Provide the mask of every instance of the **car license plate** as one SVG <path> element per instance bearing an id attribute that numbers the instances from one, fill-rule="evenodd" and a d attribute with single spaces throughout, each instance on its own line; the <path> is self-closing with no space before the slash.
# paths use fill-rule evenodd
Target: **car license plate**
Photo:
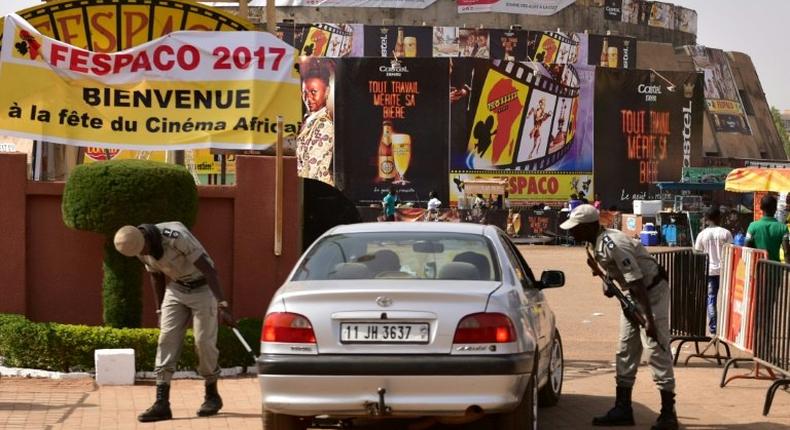
<path id="1" fill-rule="evenodd" d="M 341 343 L 428 343 L 430 330 L 428 323 L 396 323 L 341 323 Z"/>

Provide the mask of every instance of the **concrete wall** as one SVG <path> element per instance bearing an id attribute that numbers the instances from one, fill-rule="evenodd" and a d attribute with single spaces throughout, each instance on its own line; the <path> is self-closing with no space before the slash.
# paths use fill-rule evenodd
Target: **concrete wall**
<path id="1" fill-rule="evenodd" d="M 24 153 L 0 154 L 0 235 L 5 243 L 0 249 L 0 312 L 19 313 L 38 321 L 90 324 L 102 324 L 102 266 L 104 238 L 98 234 L 67 229 L 62 222 L 61 205 L 64 182 L 29 182 L 26 177 Z M 216 263 L 223 288 L 236 317 L 262 317 L 277 286 L 282 283 L 300 254 L 300 182 L 295 173 L 295 158 L 286 157 L 285 172 L 285 191 L 283 256 L 277 257 L 273 255 L 274 219 L 275 162 L 273 157 L 239 157 L 237 163 L 237 186 L 199 187 L 200 206 L 194 232 Z M 143 318 L 146 326 L 154 326 L 155 318 L 151 289 L 146 278 Z"/>
<path id="2" fill-rule="evenodd" d="M 670 43 L 677 45 L 695 44 L 696 35 L 672 30 L 605 20 L 601 1 L 591 0 L 578 0 L 572 5 L 551 16 L 543 16 L 497 13 L 484 13 L 458 14 L 456 0 L 439 0 L 425 9 L 371 8 L 309 7 L 277 7 L 278 23 L 287 18 L 299 23 L 324 22 L 335 23 L 358 23 L 376 25 L 388 24 L 409 25 L 486 27 L 491 28 L 508 28 L 516 23 L 526 30 L 555 30 L 559 28 L 566 32 L 583 32 L 587 30 L 592 33 L 603 34 L 610 30 L 613 34 L 631 35 L 641 40 Z M 252 12 L 253 20 L 260 20 L 266 13 L 259 9 Z"/>

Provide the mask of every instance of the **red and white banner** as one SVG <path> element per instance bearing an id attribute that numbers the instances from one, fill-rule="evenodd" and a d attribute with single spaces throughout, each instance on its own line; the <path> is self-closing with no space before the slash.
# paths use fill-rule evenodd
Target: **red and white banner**
<path id="1" fill-rule="evenodd" d="M 754 345 L 755 301 L 758 285 L 756 281 L 756 268 L 759 261 L 767 258 L 767 251 L 729 245 L 725 245 L 717 307 L 718 318 L 717 333 L 718 338 L 748 353 L 753 353 Z"/>
<path id="2" fill-rule="evenodd" d="M 534 15 L 552 15 L 572 4 L 575 3 L 575 0 L 458 0 L 458 13 L 465 13 L 488 12 L 501 12 Z"/>
<path id="3" fill-rule="evenodd" d="M 280 7 L 304 6 L 309 7 L 366 7 L 399 8 L 424 9 L 432 4 L 437 0 L 275 0 L 275 6 Z M 265 6 L 268 0 L 253 0 L 249 2 L 249 6 Z"/>

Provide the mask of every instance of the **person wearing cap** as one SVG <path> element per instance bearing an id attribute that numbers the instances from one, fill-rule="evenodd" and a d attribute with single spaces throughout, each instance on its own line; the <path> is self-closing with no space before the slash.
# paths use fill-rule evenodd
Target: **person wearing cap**
<path id="1" fill-rule="evenodd" d="M 150 273 L 159 315 L 160 329 L 156 359 L 156 402 L 138 417 L 139 422 L 148 422 L 172 419 L 169 401 L 170 381 L 176 369 L 188 323 L 192 316 L 196 352 L 199 359 L 198 372 L 205 380 L 205 399 L 197 412 L 197 416 L 208 416 L 217 414 L 223 405 L 217 389 L 217 380 L 219 375 L 217 342 L 218 315 L 226 325 L 235 326 L 234 320 L 220 286 L 214 263 L 201 244 L 181 222 L 167 222 L 158 224 L 144 224 L 137 227 L 127 225 L 117 231 L 114 238 L 114 244 L 118 252 L 128 257 L 137 257 Z"/>
<path id="2" fill-rule="evenodd" d="M 631 396 L 643 350 L 643 343 L 647 345 L 650 355 L 649 362 L 655 382 L 660 391 L 662 405 L 660 414 L 652 430 L 666 430 L 679 428 L 675 408 L 675 382 L 672 357 L 669 346 L 669 287 L 663 269 L 641 244 L 618 230 L 603 228 L 599 222 L 599 213 L 594 206 L 586 204 L 577 207 L 560 227 L 568 231 L 578 243 L 585 242 L 594 246 L 594 261 L 588 259 L 588 264 L 592 267 L 600 266 L 612 280 L 632 298 L 645 315 L 647 321 L 643 333 L 640 326 L 633 323 L 622 314 L 620 318 L 620 341 L 616 356 L 616 405 L 604 415 L 593 419 L 593 426 L 634 426 Z M 610 294 L 604 287 L 604 294 L 611 298 Z M 660 339 L 660 344 L 653 339 Z"/>

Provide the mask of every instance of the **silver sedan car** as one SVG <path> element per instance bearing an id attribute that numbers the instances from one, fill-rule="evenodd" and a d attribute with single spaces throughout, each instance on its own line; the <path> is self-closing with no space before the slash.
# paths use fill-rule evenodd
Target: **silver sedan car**
<path id="1" fill-rule="evenodd" d="M 492 226 L 452 223 L 371 223 L 335 227 L 317 240 L 300 259 L 284 285 L 275 293 L 264 319 L 258 368 L 262 393 L 263 423 L 266 430 L 304 429 L 316 424 L 391 418 L 419 418 L 451 423 L 482 419 L 499 429 L 537 428 L 537 405 L 556 405 L 562 389 L 564 367 L 561 338 L 542 290 L 564 285 L 564 273 L 548 270 L 537 280 L 519 251 L 501 230 Z"/>

